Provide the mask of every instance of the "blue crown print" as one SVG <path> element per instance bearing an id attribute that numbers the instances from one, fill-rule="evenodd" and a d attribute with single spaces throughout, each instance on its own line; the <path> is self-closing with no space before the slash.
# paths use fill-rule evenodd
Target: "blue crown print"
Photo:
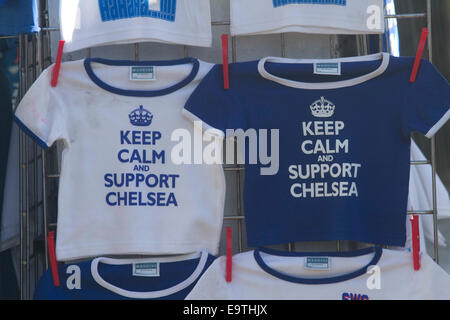
<path id="1" fill-rule="evenodd" d="M 149 111 L 143 108 L 142 104 L 138 109 L 133 110 L 129 115 L 130 123 L 135 126 L 149 126 L 152 122 L 153 118 L 153 114 Z"/>

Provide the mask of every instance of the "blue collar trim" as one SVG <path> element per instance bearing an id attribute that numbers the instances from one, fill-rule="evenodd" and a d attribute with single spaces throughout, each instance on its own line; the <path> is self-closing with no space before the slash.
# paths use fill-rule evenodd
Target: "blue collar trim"
<path id="1" fill-rule="evenodd" d="M 277 278 L 290 282 L 313 285 L 316 284 L 326 284 L 342 282 L 358 277 L 366 273 L 369 266 L 376 265 L 379 261 L 382 255 L 382 249 L 380 245 L 368 248 L 354 251 L 344 252 L 285 252 L 266 248 L 254 250 L 254 257 L 258 265 L 266 272 Z M 347 274 L 333 277 L 321 278 L 303 278 L 286 275 L 271 268 L 265 263 L 261 256 L 260 252 L 278 256 L 301 257 L 307 256 L 338 257 L 355 257 L 373 253 L 375 254 L 372 260 L 363 268 Z"/>
<path id="2" fill-rule="evenodd" d="M 190 83 L 196 76 L 199 70 L 199 61 L 194 58 L 186 58 L 177 60 L 161 61 L 143 61 L 121 60 L 112 60 L 100 58 L 88 58 L 84 60 L 84 66 L 88 75 L 93 82 L 100 87 L 105 90 L 119 95 L 141 97 L 155 97 L 169 94 L 180 89 Z M 111 66 L 167 66 L 180 65 L 189 63 L 194 64 L 191 73 L 184 79 L 178 83 L 167 88 L 159 90 L 127 90 L 114 87 L 104 82 L 100 79 L 97 76 L 93 71 L 92 66 L 92 62 L 99 63 Z"/>

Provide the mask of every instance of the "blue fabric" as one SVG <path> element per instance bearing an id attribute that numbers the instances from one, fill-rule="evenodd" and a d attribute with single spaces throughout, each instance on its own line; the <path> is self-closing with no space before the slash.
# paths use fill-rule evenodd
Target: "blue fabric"
<path id="1" fill-rule="evenodd" d="M 53 280 L 51 270 L 47 270 L 40 279 L 36 289 L 34 299 L 37 300 L 132 300 L 117 294 L 99 285 L 94 279 L 91 273 L 91 265 L 92 261 L 87 261 L 82 263 L 62 265 L 59 266 L 59 275 L 61 286 L 56 288 L 53 284 Z M 98 268 L 99 275 L 107 282 L 115 286 L 128 291 L 139 292 L 146 292 L 162 290 L 172 287 L 185 280 L 193 273 L 199 262 L 199 258 L 184 261 L 163 263 L 160 263 L 160 277 L 137 277 L 132 275 L 132 265 L 110 265 L 99 263 Z M 74 265 L 80 267 L 81 282 L 80 289 L 69 289 L 67 284 L 71 282 L 70 276 L 74 274 L 69 268 Z M 169 296 L 159 298 L 154 300 L 184 300 L 198 281 L 199 278 L 186 288 L 176 293 Z M 216 258 L 209 254 L 202 274 Z"/>
<path id="2" fill-rule="evenodd" d="M 38 9 L 37 0 L 16 0 L 14 1 L 10 0 L 3 3 L 0 7 L 0 35 L 15 35 L 27 33 L 38 32 L 40 31 L 39 24 Z"/>
<path id="3" fill-rule="evenodd" d="M 0 300 L 15 300 L 19 299 L 19 290 L 17 282 L 17 278 L 13 264 L 12 259 L 11 249 L 1 252 L 0 253 Z"/>
<path id="4" fill-rule="evenodd" d="M 230 64 L 230 90 L 223 90 L 222 66 L 215 66 L 196 89 L 185 105 L 186 110 L 210 126 L 223 131 L 227 129 L 279 129 L 279 169 L 275 175 L 261 175 L 262 163 L 249 164 L 247 146 L 245 172 L 244 207 L 249 247 L 255 247 L 301 241 L 349 240 L 388 245 L 403 246 L 406 238 L 406 218 L 410 160 L 410 136 L 412 131 L 419 131 L 425 134 L 443 117 L 450 107 L 450 92 L 448 83 L 431 63 L 422 60 L 416 83 L 410 83 L 409 78 L 413 64 L 413 58 L 391 58 L 386 70 L 374 78 L 356 85 L 335 89 L 303 89 L 286 86 L 264 78 L 258 72 L 258 61 Z M 313 74 L 313 64 L 294 64 L 266 63 L 266 71 L 279 77 L 309 83 L 345 80 L 366 74 L 378 68 L 380 61 L 342 63 L 342 76 Z M 334 114 L 321 118 L 314 115 L 311 108 L 316 100 L 321 105 L 322 97 L 335 105 Z M 312 166 L 321 170 L 312 177 Z M 346 144 L 348 148 L 338 147 L 338 142 Z M 338 192 L 345 185 L 347 192 Z M 345 127 L 336 131 L 339 123 Z M 327 167 L 335 174 L 326 173 Z M 331 129 L 325 133 L 325 124 Z"/>

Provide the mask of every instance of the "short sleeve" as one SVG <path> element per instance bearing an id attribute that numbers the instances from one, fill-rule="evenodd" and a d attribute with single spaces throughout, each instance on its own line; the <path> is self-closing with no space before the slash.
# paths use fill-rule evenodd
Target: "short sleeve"
<path id="1" fill-rule="evenodd" d="M 224 268 L 226 261 L 224 257 L 220 257 L 214 261 L 201 277 L 190 293 L 188 295 L 185 300 L 229 300 L 230 298 L 228 294 Z"/>
<path id="2" fill-rule="evenodd" d="M 245 120 L 243 113 L 243 107 L 240 102 L 233 89 L 225 90 L 223 87 L 223 78 L 222 67 L 216 64 L 203 79 L 188 100 L 183 110 L 183 114 L 193 121 L 201 121 L 204 129 L 207 130 L 214 135 L 224 137 L 227 129 L 246 129 Z M 232 73 L 232 65 L 230 65 L 230 76 Z"/>
<path id="3" fill-rule="evenodd" d="M 431 63 L 423 59 L 415 82 L 411 84 L 407 96 L 406 105 L 407 115 L 406 119 L 407 123 L 408 131 L 418 131 L 430 138 L 446 123 L 450 116 L 450 88 L 448 82 Z"/>
<path id="4" fill-rule="evenodd" d="M 48 148 L 57 140 L 64 138 L 65 134 L 65 119 L 62 105 L 57 96 L 57 88 L 52 88 L 50 84 L 51 80 L 51 67 L 44 71 L 29 89 L 21 101 L 15 113 L 14 118 L 15 121 L 21 129 L 43 148 Z"/>

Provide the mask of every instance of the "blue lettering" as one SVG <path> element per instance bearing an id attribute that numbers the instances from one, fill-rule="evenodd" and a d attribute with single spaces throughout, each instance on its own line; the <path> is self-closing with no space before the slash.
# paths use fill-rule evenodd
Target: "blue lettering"
<path id="1" fill-rule="evenodd" d="M 170 206 L 172 204 L 176 207 L 178 206 L 175 196 L 172 192 L 171 194 L 170 192 L 169 197 L 167 201 L 167 206 Z"/>
<path id="2" fill-rule="evenodd" d="M 120 134 L 120 140 L 122 145 L 125 144 L 131 144 L 130 140 L 129 140 L 128 136 L 130 132 L 129 130 L 127 131 L 121 131 Z"/>
<path id="3" fill-rule="evenodd" d="M 149 0 L 98 0 L 101 17 L 103 22 L 120 19 L 125 19 L 139 17 L 147 17 L 156 18 L 172 22 L 175 22 L 176 8 L 176 0 L 158 0 L 152 8 L 149 4 Z M 159 9 L 154 7 L 159 3 Z"/>
<path id="4" fill-rule="evenodd" d="M 119 161 L 123 163 L 127 163 L 128 161 L 127 159 L 123 158 L 123 154 L 125 153 L 127 154 L 130 152 L 126 149 L 123 149 L 119 151 L 118 156 Z"/>
<path id="5" fill-rule="evenodd" d="M 147 199 L 148 197 L 149 203 L 148 201 L 149 206 L 153 206 L 155 205 L 155 201 L 154 197 L 155 193 L 151 192 L 147 194 Z"/>
<path id="6" fill-rule="evenodd" d="M 114 202 L 110 201 L 110 197 L 115 195 L 115 193 L 111 192 L 112 193 L 108 193 L 106 197 L 106 201 L 108 205 L 113 206 L 117 205 L 116 204 L 116 202 Z"/>
<path id="7" fill-rule="evenodd" d="M 111 20 L 111 15 L 110 17 L 109 11 L 108 0 L 99 0 L 99 8 L 101 16 L 102 21 L 107 21 Z"/>
<path id="8" fill-rule="evenodd" d="M 133 3 L 134 0 L 126 0 L 126 2 L 128 18 L 132 18 L 136 17 L 134 4 Z"/>
<path id="9" fill-rule="evenodd" d="M 119 14 L 117 6 L 116 0 L 109 0 L 109 8 L 110 12 L 111 20 L 117 20 L 119 18 Z"/>
<path id="10" fill-rule="evenodd" d="M 128 7 L 126 1 L 127 0 L 117 0 L 118 10 L 120 19 L 124 19 L 128 18 Z"/>
<path id="11" fill-rule="evenodd" d="M 104 178 L 105 182 L 105 187 L 108 187 L 109 188 L 113 186 L 113 182 L 111 178 L 112 176 L 112 174 L 105 174 Z"/>

